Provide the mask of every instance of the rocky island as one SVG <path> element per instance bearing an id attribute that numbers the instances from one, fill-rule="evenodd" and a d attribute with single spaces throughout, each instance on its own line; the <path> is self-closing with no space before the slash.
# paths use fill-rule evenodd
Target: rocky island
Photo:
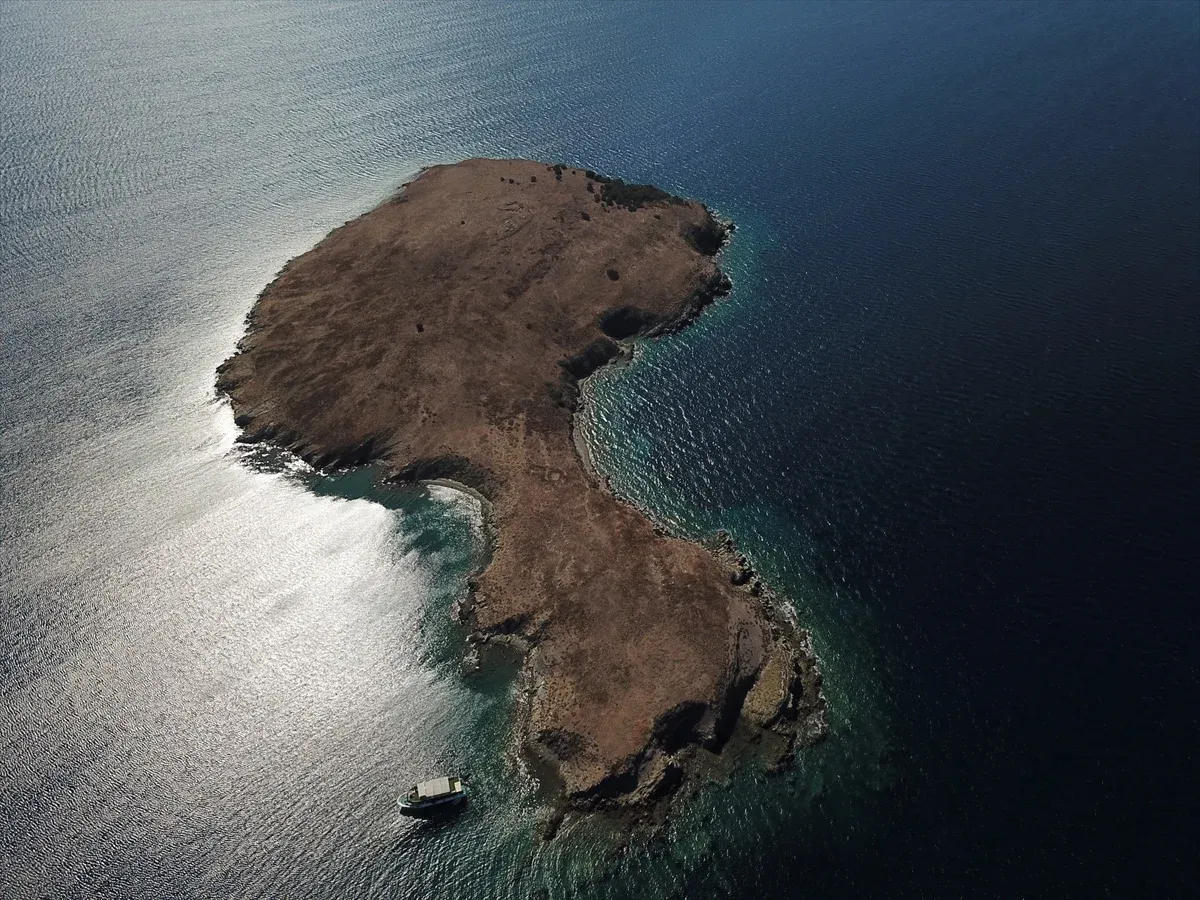
<path id="1" fill-rule="evenodd" d="M 476 577 L 461 611 L 475 641 L 514 640 L 525 650 L 521 680 L 525 694 L 517 729 L 521 749 L 558 785 L 565 809 L 652 810 L 687 780 L 698 754 L 720 752 L 735 731 L 772 742 L 779 757 L 824 733 L 824 702 L 808 637 L 777 613 L 765 588 L 731 546 L 704 547 L 663 534 L 638 510 L 615 498 L 582 462 L 571 433 L 581 380 L 619 355 L 625 341 L 677 330 L 729 287 L 714 258 L 729 230 L 701 204 L 583 170 L 528 161 L 475 159 L 431 168 L 371 212 L 336 229 L 315 248 L 290 262 L 256 300 L 236 353 L 219 367 L 217 388 L 230 397 L 243 441 L 274 441 L 321 469 L 377 462 L 396 480 L 450 480 L 476 491 L 485 501 L 493 545 L 489 563 Z"/>

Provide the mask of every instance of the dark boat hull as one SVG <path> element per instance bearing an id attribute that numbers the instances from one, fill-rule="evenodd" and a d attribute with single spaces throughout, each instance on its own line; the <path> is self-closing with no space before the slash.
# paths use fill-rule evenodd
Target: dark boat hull
<path id="1" fill-rule="evenodd" d="M 458 796 L 419 805 L 414 805 L 402 799 L 399 804 L 400 812 L 404 815 L 416 817 L 428 817 L 447 813 L 460 808 L 465 803 L 466 797 L 465 793 Z"/>

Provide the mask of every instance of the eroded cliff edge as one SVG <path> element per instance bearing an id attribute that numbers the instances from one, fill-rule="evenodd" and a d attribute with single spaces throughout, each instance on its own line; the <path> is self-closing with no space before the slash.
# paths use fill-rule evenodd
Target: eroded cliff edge
<path id="1" fill-rule="evenodd" d="M 727 232 L 702 204 L 579 170 L 528 161 L 476 159 L 426 170 L 399 194 L 329 234 L 318 246 L 288 263 L 256 301 L 236 353 L 218 368 L 217 389 L 230 397 L 243 441 L 273 440 L 321 468 L 378 461 L 397 479 L 451 478 L 486 497 L 496 546 L 463 611 L 477 641 L 508 635 L 526 647 L 522 680 L 529 696 L 517 729 L 524 751 L 554 769 L 568 807 L 649 807 L 685 782 L 697 747 L 718 753 L 740 722 L 752 736 L 770 734 L 784 752 L 823 733 L 825 708 L 808 636 L 774 613 L 761 585 L 731 548 L 706 548 L 660 534 L 644 516 L 593 481 L 575 453 L 570 430 L 580 380 L 618 354 L 617 341 L 680 327 L 729 287 L 714 258 Z"/>

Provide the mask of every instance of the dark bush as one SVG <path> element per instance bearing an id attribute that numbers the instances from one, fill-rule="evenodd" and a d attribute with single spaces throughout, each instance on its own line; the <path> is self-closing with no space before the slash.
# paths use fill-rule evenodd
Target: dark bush
<path id="1" fill-rule="evenodd" d="M 583 379 L 612 359 L 619 353 L 619 346 L 611 340 L 604 338 L 592 342 L 581 353 L 560 362 L 560 366 L 575 379 Z"/>
<path id="2" fill-rule="evenodd" d="M 619 179 L 598 179 L 602 183 L 601 195 L 605 202 L 626 207 L 633 211 L 649 203 L 669 203 L 682 204 L 687 202 L 652 185 L 628 184 Z"/>
<path id="3" fill-rule="evenodd" d="M 702 225 L 694 226 L 685 232 L 685 238 L 696 250 L 705 255 L 714 255 L 719 251 L 726 237 L 726 229 L 710 217 L 707 222 Z"/>
<path id="4" fill-rule="evenodd" d="M 619 272 L 614 268 L 609 268 L 605 271 L 607 275 L 610 280 L 615 281 L 619 280 Z"/>
<path id="5" fill-rule="evenodd" d="M 407 464 L 395 474 L 395 480 L 403 482 L 430 481 L 442 479 L 449 479 L 475 489 L 488 498 L 495 498 L 499 483 L 491 471 L 474 463 L 462 456 L 447 455 L 442 457 L 418 459 Z"/>
<path id="6" fill-rule="evenodd" d="M 630 306 L 609 309 L 601 315 L 598 324 L 605 335 L 616 340 L 624 340 L 649 331 L 662 322 L 662 317 L 648 311 Z"/>
<path id="7" fill-rule="evenodd" d="M 535 176 L 530 176 L 530 180 L 532 184 L 537 182 L 537 177 Z"/>
<path id="8" fill-rule="evenodd" d="M 581 218 L 586 221 L 590 221 L 591 217 L 586 211 L 581 211 Z"/>

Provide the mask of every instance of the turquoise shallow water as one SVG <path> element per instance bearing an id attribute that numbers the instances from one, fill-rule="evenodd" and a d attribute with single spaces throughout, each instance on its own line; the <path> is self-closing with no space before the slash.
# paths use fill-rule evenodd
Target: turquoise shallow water
<path id="1" fill-rule="evenodd" d="M 0 3 L 0 805 L 0 890 L 11 897 L 198 897 L 1183 896 L 1194 821 L 1196 440 L 1200 218 L 1200 24 L 1193 4 L 249 5 Z M 535 785 L 508 753 L 516 694 L 511 665 L 497 659 L 473 674 L 448 611 L 482 549 L 472 504 L 449 491 L 381 487 L 367 471 L 325 479 L 234 449 L 231 415 L 212 395 L 213 370 L 234 346 L 253 298 L 284 262 L 430 164 L 474 154 L 519 155 L 586 165 L 700 198 L 740 224 L 724 260 L 736 289 L 686 333 L 645 348 L 636 363 L 596 381 L 586 424 L 595 455 L 620 492 L 683 535 L 728 528 L 813 631 L 827 678 L 832 737 L 779 778 L 745 765 L 683 806 L 664 838 L 615 856 L 603 827 L 569 829 L 548 846 L 534 840 L 542 809 Z M 433 826 L 398 818 L 394 799 L 411 779 L 450 767 L 470 771 L 477 797 L 455 820 Z"/>

